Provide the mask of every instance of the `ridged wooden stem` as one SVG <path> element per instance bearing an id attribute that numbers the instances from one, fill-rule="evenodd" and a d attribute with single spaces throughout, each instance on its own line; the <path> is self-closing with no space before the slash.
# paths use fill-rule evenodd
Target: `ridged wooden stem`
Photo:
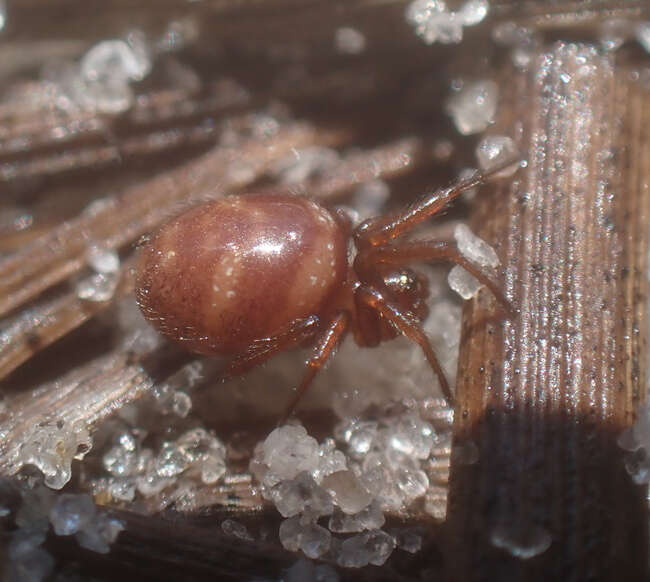
<path id="1" fill-rule="evenodd" d="M 468 455 L 452 454 L 447 580 L 526 581 L 645 580 L 648 547 L 645 490 L 633 485 L 623 466 L 624 453 L 615 445 L 619 433 L 633 422 L 635 409 L 645 396 L 647 256 L 650 195 L 650 95 L 617 57 L 604 55 L 591 45 L 558 43 L 539 55 L 528 73 L 509 75 L 500 107 L 503 116 L 494 132 L 515 136 L 528 163 L 517 175 L 478 197 L 473 222 L 475 232 L 493 244 L 503 265 L 505 291 L 521 313 L 509 322 L 501 320 L 488 293 L 482 293 L 465 308 L 458 378 L 455 430 L 456 451 L 467 450 L 468 440 L 479 448 L 478 463 L 467 465 Z"/>

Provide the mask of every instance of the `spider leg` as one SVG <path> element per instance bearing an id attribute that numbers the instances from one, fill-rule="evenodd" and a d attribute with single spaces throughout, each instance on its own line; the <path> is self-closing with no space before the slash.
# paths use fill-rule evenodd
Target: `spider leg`
<path id="1" fill-rule="evenodd" d="M 463 256 L 457 248 L 447 242 L 424 240 L 370 248 L 360 251 L 355 259 L 355 271 L 363 278 L 368 277 L 374 266 L 380 263 L 388 265 L 403 265 L 409 262 L 450 262 L 458 265 L 465 269 L 489 289 L 511 317 L 515 315 L 514 309 L 497 284 L 493 281 L 476 265 Z"/>
<path id="2" fill-rule="evenodd" d="M 376 310 L 389 321 L 405 336 L 419 345 L 431 367 L 439 380 L 443 394 L 449 405 L 453 406 L 454 400 L 451 390 L 442 368 L 428 339 L 415 315 L 401 310 L 384 297 L 381 292 L 368 286 L 360 286 L 356 292 L 355 299 L 358 304 L 366 305 Z"/>
<path id="3" fill-rule="evenodd" d="M 496 177 L 502 170 L 513 166 L 519 158 L 513 157 L 484 172 L 476 171 L 471 177 L 457 182 L 450 187 L 439 189 L 427 194 L 402 210 L 386 216 L 367 220 L 358 226 L 354 233 L 356 246 L 360 249 L 372 246 L 383 245 L 413 228 L 441 210 L 452 200 L 464 192 L 481 185 Z"/>
<path id="4" fill-rule="evenodd" d="M 299 402 L 306 392 L 317 373 L 325 364 L 332 355 L 343 337 L 349 325 L 349 315 L 345 312 L 340 312 L 333 318 L 318 339 L 314 348 L 314 353 L 311 358 L 307 361 L 307 369 L 300 384 L 290 402 L 279 424 L 284 424 L 294 411 Z"/>
<path id="5" fill-rule="evenodd" d="M 313 336 L 318 324 L 318 317 L 312 316 L 307 318 L 295 321 L 275 336 L 254 341 L 244 352 L 234 357 L 228 364 L 222 375 L 223 380 L 239 375 L 269 359 L 278 352 L 299 345 Z"/>

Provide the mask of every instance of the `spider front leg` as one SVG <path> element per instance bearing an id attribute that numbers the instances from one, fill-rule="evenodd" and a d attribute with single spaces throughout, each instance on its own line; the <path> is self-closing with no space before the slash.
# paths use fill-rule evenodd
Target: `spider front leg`
<path id="1" fill-rule="evenodd" d="M 414 262 L 449 262 L 461 266 L 488 288 L 506 311 L 510 317 L 514 316 L 515 312 L 511 304 L 497 284 L 493 281 L 476 265 L 463 256 L 456 247 L 445 242 L 425 240 L 368 248 L 360 251 L 355 259 L 354 268 L 360 277 L 367 280 L 375 270 L 378 264 L 401 266 Z"/>
<path id="2" fill-rule="evenodd" d="M 283 425 L 291 415 L 311 384 L 317 373 L 321 370 L 328 360 L 333 354 L 343 337 L 349 326 L 349 315 L 345 312 L 340 312 L 331 320 L 327 327 L 318 338 L 314 347 L 314 352 L 311 358 L 307 362 L 307 369 L 299 386 L 296 391 L 279 423 Z"/>
<path id="3" fill-rule="evenodd" d="M 416 316 L 409 312 L 405 312 L 389 300 L 378 290 L 366 285 L 362 285 L 355 291 L 355 301 L 359 310 L 369 306 L 390 322 L 405 336 L 419 345 L 431 367 L 438 378 L 444 396 L 450 406 L 454 405 L 454 398 L 443 370 L 437 358 L 428 338 L 424 332 Z"/>
<path id="4" fill-rule="evenodd" d="M 425 195 L 404 209 L 384 217 L 370 219 L 362 223 L 355 229 L 354 236 L 357 248 L 361 249 L 373 246 L 383 245 L 411 230 L 416 226 L 440 211 L 451 201 L 464 192 L 486 183 L 497 176 L 502 170 L 512 167 L 519 159 L 514 157 L 508 159 L 484 172 L 477 171 L 469 178 L 459 181 L 447 188 L 439 189 Z"/>

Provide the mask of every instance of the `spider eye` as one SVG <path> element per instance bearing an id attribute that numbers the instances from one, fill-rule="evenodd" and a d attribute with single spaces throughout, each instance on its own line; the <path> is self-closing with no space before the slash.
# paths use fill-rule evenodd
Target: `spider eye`
<path id="1" fill-rule="evenodd" d="M 391 299 L 399 304 L 401 308 L 414 314 L 422 321 L 428 313 L 426 302 L 426 298 L 428 295 L 428 287 L 426 279 L 421 275 L 416 272 L 409 269 L 402 269 L 402 270 L 390 272 L 384 275 L 383 279 L 387 289 L 390 293 Z"/>
<path id="2" fill-rule="evenodd" d="M 417 279 L 414 273 L 408 270 L 391 273 L 384 277 L 384 282 L 386 286 L 393 290 L 393 291 L 403 293 L 415 290 L 417 286 Z"/>

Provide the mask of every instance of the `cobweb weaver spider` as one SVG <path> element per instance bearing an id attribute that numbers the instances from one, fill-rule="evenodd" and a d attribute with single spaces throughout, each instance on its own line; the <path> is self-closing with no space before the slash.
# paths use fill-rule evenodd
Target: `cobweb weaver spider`
<path id="1" fill-rule="evenodd" d="M 197 206 L 168 222 L 140 252 L 135 294 L 143 314 L 160 332 L 194 353 L 231 356 L 226 372 L 231 377 L 263 362 L 276 353 L 309 342 L 315 347 L 306 371 L 282 419 L 287 420 L 319 370 L 323 367 L 349 330 L 359 346 L 371 347 L 402 334 L 419 345 L 438 379 L 445 397 L 451 405 L 455 399 L 421 323 L 428 313 L 426 279 L 407 265 L 416 262 L 450 262 L 461 266 L 486 286 L 509 314 L 512 308 L 497 284 L 449 243 L 432 240 L 403 241 L 404 235 L 442 209 L 459 194 L 480 185 L 516 163 L 513 159 L 426 195 L 400 211 L 366 220 L 354 228 L 343 210 L 330 210 L 307 198 L 288 194 L 254 194 L 229 196 Z M 348 250 L 351 239 L 357 251 L 351 261 Z"/>

